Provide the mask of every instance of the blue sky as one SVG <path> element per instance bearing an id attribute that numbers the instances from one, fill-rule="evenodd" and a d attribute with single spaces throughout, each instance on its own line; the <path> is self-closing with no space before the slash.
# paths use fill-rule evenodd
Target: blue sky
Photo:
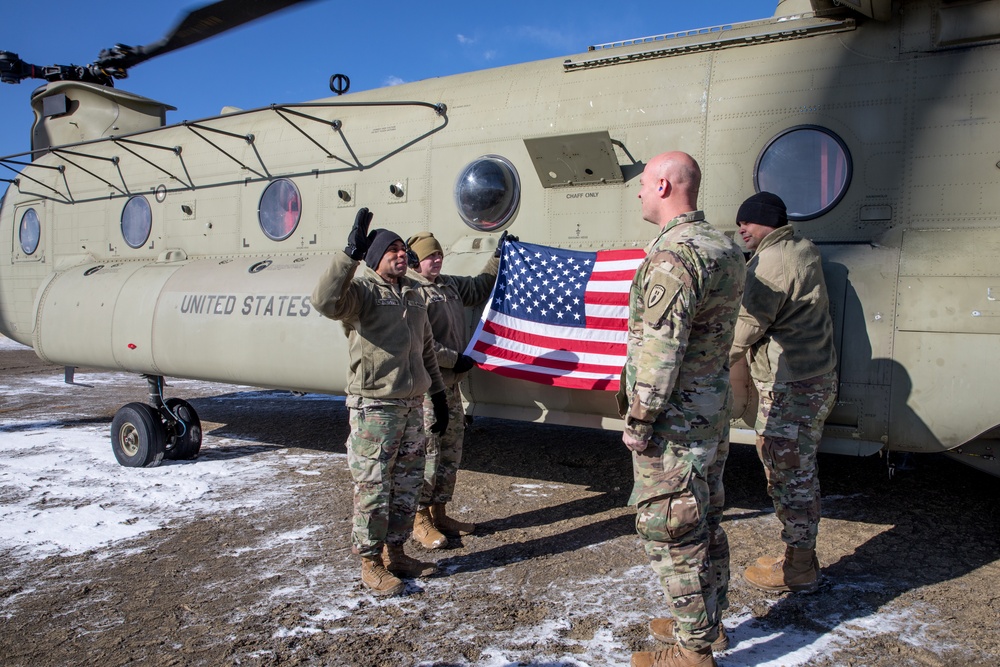
<path id="1" fill-rule="evenodd" d="M 197 44 L 140 64 L 116 87 L 178 107 L 167 116 L 168 124 L 216 115 L 226 105 L 248 108 L 328 97 L 330 75 L 340 72 L 350 76 L 353 91 L 582 52 L 592 44 L 756 19 L 772 15 L 778 0 L 710 0 L 651 3 L 580 0 L 571 4 L 550 2 L 458 2 L 443 0 L 433 3 L 383 1 L 378 3 L 314 0 Z M 0 50 L 12 51 L 32 65 L 89 64 L 102 49 L 121 43 L 141 46 L 163 37 L 185 12 L 206 3 L 195 0 L 100 0 L 91 4 L 74 0 L 41 0 L 6 11 L 0 24 Z M 18 85 L 0 84 L 0 156 L 29 150 L 31 117 L 29 94 L 44 81 L 27 80 Z"/>

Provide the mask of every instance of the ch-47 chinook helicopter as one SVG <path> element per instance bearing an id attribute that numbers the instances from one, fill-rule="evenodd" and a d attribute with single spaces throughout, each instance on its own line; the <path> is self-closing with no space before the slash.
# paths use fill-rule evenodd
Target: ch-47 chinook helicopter
<path id="1" fill-rule="evenodd" d="M 233 22 L 227 0 L 194 12 L 173 35 L 153 47 L 113 49 L 88 68 L 33 68 L 9 52 L 0 53 L 2 79 L 48 78 L 33 94 L 33 152 L 0 160 L 13 173 L 0 213 L 0 331 L 52 363 L 129 371 L 150 379 L 152 404 L 129 403 L 112 423 L 112 446 L 123 465 L 154 465 L 162 456 L 193 457 L 201 443 L 197 414 L 182 398 L 162 399 L 163 375 L 312 392 L 344 392 L 347 340 L 307 300 L 331 253 L 342 248 L 358 207 L 376 210 L 377 223 L 406 236 L 430 227 L 447 248 L 449 273 L 475 274 L 506 229 L 532 242 L 574 249 L 642 247 L 651 235 L 634 202 L 643 161 L 665 150 L 685 150 L 698 158 L 704 173 L 700 202 L 712 221 L 733 232 L 736 208 L 754 190 L 775 191 L 786 200 L 796 231 L 821 247 L 835 324 L 840 380 L 838 404 L 826 424 L 823 450 L 863 456 L 882 452 L 945 452 L 996 476 L 1000 411 L 997 370 L 1000 359 L 1000 78 L 1000 0 L 783 0 L 772 18 L 593 46 L 585 53 L 296 104 L 279 104 L 165 127 L 166 105 L 107 86 L 128 67 Z M 608 428 L 620 427 L 611 393 L 554 388 L 475 371 L 463 388 L 470 414 Z M 750 442 L 754 397 L 737 367 L 734 441 Z M 291 3 L 261 3 L 260 15 Z"/>

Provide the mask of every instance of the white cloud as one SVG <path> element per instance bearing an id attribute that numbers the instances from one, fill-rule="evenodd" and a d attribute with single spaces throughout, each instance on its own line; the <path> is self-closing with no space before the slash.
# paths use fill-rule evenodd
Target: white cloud
<path id="1" fill-rule="evenodd" d="M 457 41 L 463 45 L 467 45 L 475 43 L 475 39 L 462 34 L 457 34 Z"/>
<path id="2" fill-rule="evenodd" d="M 516 38 L 529 42 L 549 47 L 554 51 L 559 52 L 571 51 L 579 48 L 578 39 L 576 36 L 567 34 L 557 30 L 535 26 L 520 26 L 515 31 Z"/>
<path id="3" fill-rule="evenodd" d="M 401 85 L 407 82 L 403 79 L 394 75 L 390 75 L 384 79 L 383 84 L 385 86 L 392 86 Z"/>

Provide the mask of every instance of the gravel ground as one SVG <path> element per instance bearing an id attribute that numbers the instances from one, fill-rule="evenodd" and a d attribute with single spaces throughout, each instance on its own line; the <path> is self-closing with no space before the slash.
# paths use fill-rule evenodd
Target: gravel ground
<path id="1" fill-rule="evenodd" d="M 453 514 L 479 523 L 478 533 L 430 553 L 410 543 L 408 553 L 439 562 L 438 576 L 409 582 L 404 597 L 378 601 L 360 587 L 358 559 L 350 554 L 351 485 L 343 449 L 348 427 L 342 400 L 169 380 L 167 394 L 189 399 L 202 418 L 206 441 L 200 459 L 149 470 L 114 468 L 106 435 L 114 411 L 126 402 L 145 399 L 144 380 L 79 369 L 76 386 L 61 384 L 62 369 L 43 365 L 29 349 L 6 344 L 0 350 L 0 500 L 25 506 L 41 527 L 87 489 L 62 488 L 58 504 L 34 489 L 81 465 L 118 480 L 107 493 L 108 508 L 176 478 L 215 474 L 207 500 L 152 503 L 131 521 L 153 521 L 153 528 L 85 550 L 36 548 L 10 524 L 0 534 L 0 664 L 38 667 L 75 664 L 128 665 L 529 665 L 541 667 L 628 664 L 630 651 L 657 648 L 645 629 L 649 616 L 664 614 L 663 600 L 634 533 L 634 511 L 626 506 L 631 484 L 631 461 L 617 433 L 478 418 L 470 429 Z M 816 595 L 767 596 L 748 587 L 739 576 L 745 566 L 782 548 L 761 469 L 752 448 L 736 445 L 728 464 L 726 525 L 733 551 L 732 605 L 726 616 L 734 647 L 718 657 L 719 665 L 997 665 L 1000 661 L 1000 543 L 1000 481 L 941 457 L 917 457 L 911 470 L 889 481 L 882 460 L 820 456 L 824 503 L 819 545 L 825 584 Z M 54 463 L 27 481 L 11 473 L 19 448 L 35 433 L 30 452 L 54 451 Z"/>

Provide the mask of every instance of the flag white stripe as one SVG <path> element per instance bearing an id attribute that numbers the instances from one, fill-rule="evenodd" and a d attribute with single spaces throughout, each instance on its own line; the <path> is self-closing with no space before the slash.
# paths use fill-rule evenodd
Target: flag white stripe
<path id="1" fill-rule="evenodd" d="M 623 349 L 622 355 L 611 355 L 595 353 L 585 353 L 567 350 L 559 350 L 518 342 L 504 338 L 499 338 L 494 334 L 483 332 L 479 338 L 480 342 L 517 353 L 559 361 L 611 366 L 623 365 L 626 355 Z M 478 352 L 481 357 L 489 357 L 493 356 Z M 521 362 L 506 361 L 505 365 Z"/>
<path id="2" fill-rule="evenodd" d="M 595 264 L 594 272 L 627 271 L 635 271 L 645 258 L 636 258 L 634 259 L 628 259 L 596 261 Z"/>
<path id="3" fill-rule="evenodd" d="M 628 306 L 617 306 L 594 304 L 587 304 L 585 307 L 586 316 L 590 317 L 609 318 L 626 320 L 628 316 Z M 625 331 L 618 331 L 620 340 L 625 341 Z"/>
<path id="4" fill-rule="evenodd" d="M 495 366 L 516 369 L 520 369 L 524 371 L 540 375 L 545 375 L 557 377 L 564 376 L 571 376 L 577 378 L 592 380 L 604 380 L 608 379 L 608 375 L 603 373 L 596 373 L 584 372 L 577 369 L 560 369 L 550 368 L 510 361 L 492 357 L 486 357 L 484 362 L 477 359 L 478 363 L 484 363 Z M 478 353 L 473 353 L 472 355 L 474 359 Z M 484 357 L 480 353 L 479 357 Z"/>
<path id="5" fill-rule="evenodd" d="M 531 334 L 539 336 L 577 340 L 624 344 L 626 339 L 624 331 L 608 330 L 586 329 L 582 327 L 565 327 L 529 322 Z M 523 331 L 525 327 L 524 320 L 512 317 L 493 311 L 490 321 L 504 327 Z"/>
<path id="6" fill-rule="evenodd" d="M 631 281 L 592 280 L 588 283 L 586 291 L 589 292 L 616 293 L 628 294 L 631 286 Z"/>

